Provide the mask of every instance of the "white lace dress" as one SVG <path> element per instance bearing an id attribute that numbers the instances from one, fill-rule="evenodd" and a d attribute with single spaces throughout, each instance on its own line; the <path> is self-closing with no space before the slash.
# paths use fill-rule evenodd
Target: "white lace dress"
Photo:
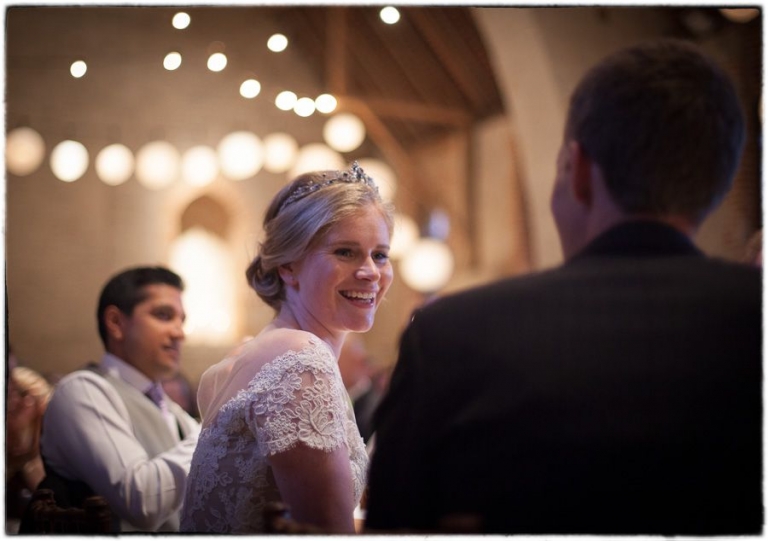
<path id="1" fill-rule="evenodd" d="M 266 457 L 292 448 L 300 442 L 314 449 L 331 451 L 344 445 L 348 448 L 356 503 L 360 500 L 364 487 L 368 459 L 363 441 L 356 426 L 352 409 L 341 379 L 336 359 L 326 344 L 314 337 L 306 347 L 297 352 L 289 351 L 263 366 L 249 384 L 220 408 L 212 424 L 202 430 L 192 461 L 182 511 L 181 532 L 238 533 L 263 532 L 262 510 L 266 502 L 282 500 Z"/>

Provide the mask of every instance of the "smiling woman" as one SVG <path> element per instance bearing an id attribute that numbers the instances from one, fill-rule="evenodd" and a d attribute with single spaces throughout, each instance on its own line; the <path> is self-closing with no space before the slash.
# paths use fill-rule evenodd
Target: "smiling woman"
<path id="1" fill-rule="evenodd" d="M 181 530 L 187 532 L 245 533 L 264 532 L 263 511 L 267 502 L 287 503 L 294 519 L 337 533 L 354 533 L 353 512 L 360 499 L 366 482 L 367 456 L 338 367 L 338 355 L 349 332 L 365 332 L 373 326 L 374 316 L 392 282 L 393 272 L 388 253 L 393 226 L 393 208 L 382 200 L 374 181 L 355 162 L 350 171 L 328 171 L 303 174 L 282 189 L 271 202 L 264 219 L 265 237 L 258 254 L 245 273 L 249 283 L 263 301 L 276 310 L 275 318 L 256 336 L 202 375 L 197 396 L 204 424 L 188 477 Z"/>

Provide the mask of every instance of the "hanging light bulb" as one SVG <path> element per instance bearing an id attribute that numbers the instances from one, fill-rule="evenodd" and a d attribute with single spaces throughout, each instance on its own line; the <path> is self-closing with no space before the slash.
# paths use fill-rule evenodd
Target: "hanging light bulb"
<path id="1" fill-rule="evenodd" d="M 298 144 L 294 138 L 288 134 L 284 133 L 273 133 L 264 138 L 264 153 L 265 159 L 264 164 L 264 168 L 273 173 L 281 173 L 287 171 L 294 164 L 298 150 Z"/>
<path id="2" fill-rule="evenodd" d="M 241 84 L 240 88 L 240 92 L 241 96 L 248 99 L 252 99 L 256 97 L 260 93 L 261 89 L 261 84 L 256 80 L 251 78 L 246 80 Z"/>
<path id="3" fill-rule="evenodd" d="M 164 57 L 163 65 L 166 70 L 173 71 L 177 69 L 181 66 L 182 60 L 180 53 L 176 52 L 170 52 Z"/>
<path id="4" fill-rule="evenodd" d="M 31 128 L 27 127 L 19 127 L 9 132 L 6 141 L 6 168 L 13 174 L 19 176 L 29 175 L 39 168 L 45 157 L 45 144 L 43 139 L 38 132 Z"/>
<path id="5" fill-rule="evenodd" d="M 399 213 L 394 213 L 394 227 L 390 246 L 389 257 L 394 260 L 402 258 L 412 247 L 419 238 L 419 228 L 415 221 L 409 216 Z"/>
<path id="6" fill-rule="evenodd" d="M 400 263 L 400 274 L 408 286 L 417 291 L 427 294 L 435 293 L 444 287 L 449 281 L 454 269 L 454 258 L 450 249 L 444 242 L 430 238 L 422 238 L 416 242 L 402 259 Z"/>
<path id="7" fill-rule="evenodd" d="M 105 184 L 113 186 L 119 185 L 127 181 L 133 173 L 135 161 L 132 153 L 128 148 L 121 144 L 112 144 L 102 149 L 97 155 L 95 162 L 95 167 L 97 175 Z"/>
<path id="8" fill-rule="evenodd" d="M 141 184 L 150 189 L 157 190 L 169 186 L 178 178 L 180 157 L 178 150 L 172 145 L 165 141 L 154 141 L 143 146 L 138 152 L 136 158 L 136 177 Z"/>
<path id="9" fill-rule="evenodd" d="M 393 201 L 397 186 L 397 179 L 395 173 L 389 165 L 382 161 L 374 158 L 363 158 L 358 160 L 359 166 L 364 169 L 367 174 L 373 178 L 378 188 L 381 198 L 386 201 Z"/>
<path id="10" fill-rule="evenodd" d="M 77 78 L 81 78 L 86 74 L 87 70 L 87 65 L 83 60 L 79 60 L 72 63 L 70 67 L 70 72 L 73 77 Z"/>
<path id="11" fill-rule="evenodd" d="M 288 41 L 287 37 L 282 34 L 277 33 L 273 35 L 268 39 L 267 46 L 272 52 L 281 52 L 285 50 L 288 45 Z"/>
<path id="12" fill-rule="evenodd" d="M 185 182 L 194 186 L 204 186 L 209 184 L 215 180 L 219 171 L 217 153 L 209 147 L 200 145 L 190 148 L 183 154 L 181 165 L 182 177 Z"/>
<path id="13" fill-rule="evenodd" d="M 288 176 L 292 179 L 301 174 L 312 171 L 325 170 L 343 170 L 345 167 L 345 162 L 339 154 L 324 144 L 318 143 L 313 143 L 303 146 L 298 152 L 294 165 L 291 169 Z"/>
<path id="14" fill-rule="evenodd" d="M 293 109 L 298 99 L 297 95 L 293 91 L 286 90 L 279 93 L 276 98 L 275 103 L 278 108 L 284 111 L 288 111 Z"/>
<path id="15" fill-rule="evenodd" d="M 223 138 L 217 148 L 221 170 L 223 174 L 232 180 L 239 181 L 255 176 L 262 168 L 264 161 L 264 151 L 262 142 L 255 134 L 245 131 L 238 131 L 230 134 Z"/>
<path id="16" fill-rule="evenodd" d="M 334 149 L 340 152 L 349 152 L 358 148 L 365 138 L 366 133 L 364 124 L 356 115 L 349 113 L 341 113 L 332 117 L 325 123 L 323 131 L 323 136 L 326 143 Z"/>
<path id="17" fill-rule="evenodd" d="M 315 99 L 315 103 L 316 109 L 320 112 L 324 114 L 328 114 L 332 112 L 336 109 L 338 103 L 336 98 L 332 95 L 327 93 L 319 96 Z"/>
<path id="18" fill-rule="evenodd" d="M 174 28 L 179 29 L 186 29 L 189 25 L 191 21 L 190 17 L 187 13 L 183 12 L 178 12 L 173 16 L 172 20 L 172 24 Z"/>
<path id="19" fill-rule="evenodd" d="M 71 140 L 65 140 L 56 145 L 51 154 L 50 163 L 52 171 L 57 178 L 65 182 L 73 182 L 82 177 L 88 167 L 89 157 L 88 153 L 85 147 L 82 143 Z"/>

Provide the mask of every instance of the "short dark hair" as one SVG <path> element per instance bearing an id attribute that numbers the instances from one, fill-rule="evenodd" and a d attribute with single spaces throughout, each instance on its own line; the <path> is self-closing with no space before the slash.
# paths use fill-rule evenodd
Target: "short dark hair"
<path id="1" fill-rule="evenodd" d="M 734 86 L 725 72 L 711 59 L 686 41 L 663 39 L 624 49 L 607 57 L 588 72 L 572 94 L 566 128 L 566 138 L 578 141 L 586 153 L 601 167 L 609 192 L 624 212 L 656 215 L 680 214 L 699 222 L 720 202 L 729 189 L 740 158 L 745 136 L 743 113 Z"/>
<path id="2" fill-rule="evenodd" d="M 147 294 L 144 288 L 149 285 L 160 284 L 169 285 L 183 292 L 184 286 L 181 277 L 167 268 L 156 266 L 154 267 L 140 267 L 130 268 L 119 273 L 112 277 L 103 288 L 100 295 L 97 310 L 98 331 L 103 344 L 107 348 L 107 331 L 104 319 L 104 313 L 107 307 L 114 305 L 123 313 L 130 316 L 135 306 L 147 298 Z"/>

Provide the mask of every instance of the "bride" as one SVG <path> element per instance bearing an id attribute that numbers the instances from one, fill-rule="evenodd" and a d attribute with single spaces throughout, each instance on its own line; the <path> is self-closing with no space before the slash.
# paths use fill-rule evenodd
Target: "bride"
<path id="1" fill-rule="evenodd" d="M 203 374 L 197 396 L 204 422 L 187 481 L 181 524 L 181 532 L 248 533 L 264 531 L 262 514 L 265 503 L 279 500 L 288 505 L 294 519 L 337 533 L 354 533 L 353 510 L 360 500 L 365 484 L 367 457 L 337 365 L 339 352 L 347 333 L 369 331 L 376 311 L 393 279 L 388 253 L 393 224 L 391 207 L 382 201 L 371 178 L 355 163 L 349 172 L 328 171 L 301 175 L 280 191 L 269 206 L 264 221 L 265 239 L 245 274 L 260 298 L 277 311 L 274 319 L 259 334 Z"/>

